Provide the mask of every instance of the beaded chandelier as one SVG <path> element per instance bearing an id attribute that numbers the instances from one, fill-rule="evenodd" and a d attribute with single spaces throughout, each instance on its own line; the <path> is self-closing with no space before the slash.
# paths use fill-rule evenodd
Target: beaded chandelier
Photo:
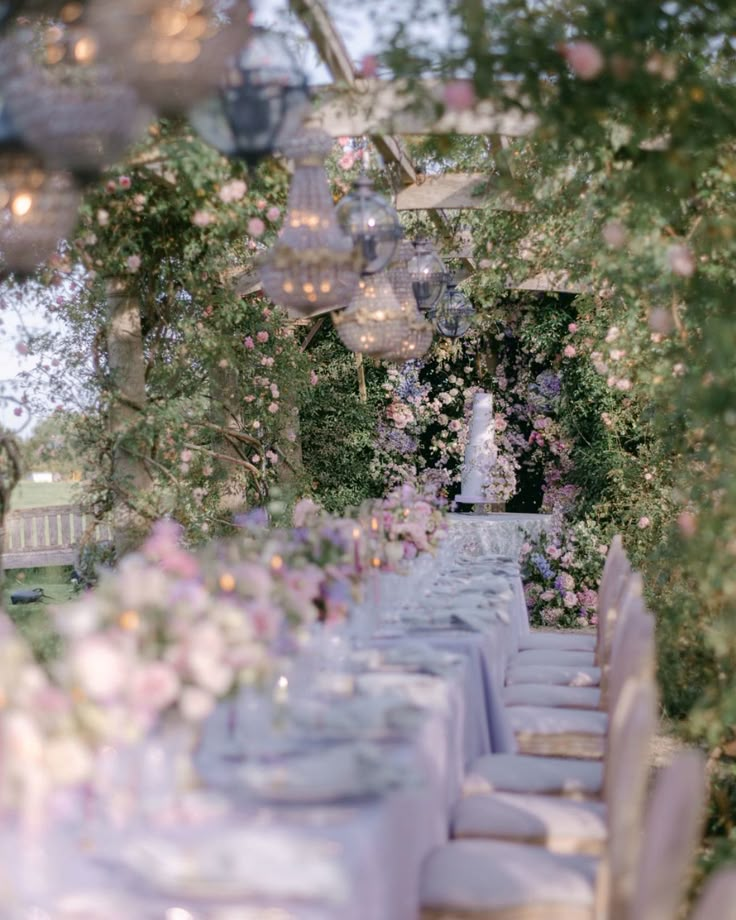
<path id="1" fill-rule="evenodd" d="M 295 165 L 284 223 L 276 243 L 264 257 L 260 273 L 264 292 L 272 301 L 299 316 L 312 316 L 328 312 L 349 302 L 358 285 L 359 273 L 351 239 L 339 227 L 324 165 L 324 161 L 332 146 L 332 139 L 319 129 L 305 131 L 284 144 L 284 153 L 293 160 Z"/>
<path id="2" fill-rule="evenodd" d="M 405 316 L 405 327 L 402 335 L 396 337 L 393 347 L 387 349 L 383 356 L 384 360 L 402 363 L 408 360 L 416 360 L 424 356 L 431 345 L 433 337 L 433 326 L 424 319 L 417 309 L 417 302 L 408 268 L 414 250 L 411 242 L 401 242 L 398 247 L 397 258 L 389 267 L 387 274 L 402 311 Z"/>
<path id="3" fill-rule="evenodd" d="M 244 45 L 249 31 L 247 3 L 235 0 L 228 5 L 207 0 L 95 0 L 90 4 L 89 21 L 98 34 L 101 48 L 106 58 L 112 61 L 117 73 L 133 85 L 143 99 L 161 114 L 185 114 L 191 105 L 216 90 L 223 77 L 228 60 Z"/>

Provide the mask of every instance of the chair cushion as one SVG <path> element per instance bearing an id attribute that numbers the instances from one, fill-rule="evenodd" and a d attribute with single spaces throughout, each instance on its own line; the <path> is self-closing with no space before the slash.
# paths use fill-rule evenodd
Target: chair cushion
<path id="1" fill-rule="evenodd" d="M 523 684 L 545 684 L 567 686 L 596 687 L 600 685 L 601 671 L 599 667 L 589 667 L 538 665 L 532 665 L 518 664 L 518 656 L 509 667 L 506 674 L 506 685 Z"/>
<path id="2" fill-rule="evenodd" d="M 519 752 L 541 756 L 577 757 L 582 758 L 601 758 L 604 754 L 608 717 L 607 713 L 593 710 L 577 710 L 540 706 L 514 706 L 507 709 Z"/>
<path id="3" fill-rule="evenodd" d="M 468 911 L 498 910 L 537 904 L 594 910 L 598 860 L 592 857 L 555 854 L 539 847 L 482 840 L 459 840 L 450 842 L 433 851 L 423 865 L 420 886 L 420 897 L 422 908 L 452 908 Z"/>
<path id="4" fill-rule="evenodd" d="M 533 649 L 540 650 L 548 649 L 565 650 L 596 651 L 597 638 L 594 634 L 578 632 L 565 632 L 534 631 L 521 637 L 519 647 L 520 651 Z"/>
<path id="5" fill-rule="evenodd" d="M 599 708 L 601 701 L 600 689 L 592 687 L 564 686 L 541 684 L 516 684 L 504 688 L 503 695 L 505 706 L 527 705 L 536 706 L 545 706 L 559 708 L 584 709 L 594 710 Z"/>
<path id="6" fill-rule="evenodd" d="M 555 649 L 532 649 L 518 652 L 514 659 L 514 663 L 519 665 L 534 664 L 561 666 L 577 665 L 582 667 L 595 665 L 595 653 L 591 650 L 587 651 Z"/>
<path id="7" fill-rule="evenodd" d="M 462 798 L 455 807 L 451 822 L 452 834 L 455 838 L 479 838 L 540 845 L 559 853 L 584 853 L 590 855 L 601 855 L 607 837 L 606 806 L 599 802 L 581 802 L 554 796 L 505 793 L 492 793 Z"/>
<path id="8" fill-rule="evenodd" d="M 579 733 L 605 735 L 608 724 L 608 713 L 596 711 L 562 709 L 551 706 L 519 706 L 509 708 L 508 715 L 514 731 L 532 732 L 536 734 L 556 734 Z"/>
<path id="9" fill-rule="evenodd" d="M 538 757 L 516 754 L 499 753 L 484 755 L 473 762 L 464 781 L 463 795 L 472 795 L 485 792 L 499 791 L 574 797 L 594 797 L 602 794 L 603 782 L 603 765 L 598 762 L 568 758 Z"/>

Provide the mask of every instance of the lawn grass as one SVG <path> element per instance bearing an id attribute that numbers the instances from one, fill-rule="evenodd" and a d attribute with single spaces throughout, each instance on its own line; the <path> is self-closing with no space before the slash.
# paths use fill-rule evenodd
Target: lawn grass
<path id="1" fill-rule="evenodd" d="M 18 484 L 11 494 L 10 510 L 21 510 L 36 507 L 67 505 L 76 503 L 75 498 L 77 483 L 69 482 L 39 483 L 24 481 Z"/>
<path id="2" fill-rule="evenodd" d="M 59 641 L 52 625 L 49 607 L 70 600 L 74 595 L 72 584 L 69 579 L 73 568 L 69 566 L 14 570 L 7 572 L 2 593 L 2 606 L 30 644 L 37 658 L 42 661 L 47 661 L 57 654 Z M 43 588 L 46 597 L 41 602 L 24 605 L 11 605 L 10 594 L 17 589 L 31 589 L 37 587 Z"/>

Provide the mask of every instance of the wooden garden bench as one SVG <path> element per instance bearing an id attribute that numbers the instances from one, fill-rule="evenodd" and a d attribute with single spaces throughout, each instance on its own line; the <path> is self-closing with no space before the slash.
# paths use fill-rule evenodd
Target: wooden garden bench
<path id="1" fill-rule="evenodd" d="M 96 541 L 113 539 L 110 529 L 107 525 L 95 525 L 93 517 L 76 506 L 59 506 L 39 507 L 10 512 L 5 519 L 4 544 L 2 560 L 5 569 L 68 565 L 73 565 L 77 562 L 79 550 L 83 537 L 88 538 L 91 531 Z"/>

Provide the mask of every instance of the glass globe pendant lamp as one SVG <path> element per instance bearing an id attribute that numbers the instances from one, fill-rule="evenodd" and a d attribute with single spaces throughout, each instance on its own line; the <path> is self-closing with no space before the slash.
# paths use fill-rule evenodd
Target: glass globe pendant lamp
<path id="1" fill-rule="evenodd" d="M 446 294 L 432 315 L 435 327 L 440 334 L 451 339 L 460 338 L 468 332 L 472 324 L 472 319 L 475 314 L 474 308 L 464 293 L 458 289 L 454 281 L 450 281 L 447 285 Z"/>
<path id="2" fill-rule="evenodd" d="M 5 40 L 0 51 L 2 58 L 3 91 L 9 114 L 17 130 L 30 147 L 40 155 L 51 169 L 69 170 L 82 179 L 94 178 L 103 167 L 117 160 L 146 125 L 145 113 L 141 111 L 136 94 L 129 86 L 115 79 L 107 68 L 98 63 L 99 48 L 96 36 L 89 28 L 77 22 L 51 25 L 43 31 L 43 50 L 39 53 L 31 30 L 19 30 Z M 80 13 L 81 4 L 65 4 L 61 13 L 70 16 Z"/>
<path id="3" fill-rule="evenodd" d="M 60 240 L 70 234 L 76 222 L 80 193 L 70 174 L 59 171 L 48 171 L 39 157 L 25 148 L 0 97 L 0 272 L 6 270 L 21 275 L 29 274 L 53 254 Z"/>
<path id="4" fill-rule="evenodd" d="M 338 220 L 343 228 L 352 238 L 357 252 L 361 260 L 361 270 L 363 275 L 375 274 L 383 270 L 389 263 L 395 254 L 398 243 L 403 234 L 397 212 L 387 201 L 375 192 L 369 178 L 364 175 L 357 179 L 351 192 L 339 202 L 337 208 Z"/>
<path id="5" fill-rule="evenodd" d="M 271 154 L 297 132 L 310 108 L 310 99 L 307 77 L 294 59 L 287 45 L 280 36 L 259 27 L 254 27 L 247 44 L 227 65 L 218 94 L 196 106 L 190 113 L 191 122 L 205 140 L 225 155 L 243 160 L 252 168 L 264 157 Z"/>
<path id="6" fill-rule="evenodd" d="M 426 313 L 431 311 L 439 301 L 446 290 L 448 277 L 446 267 L 437 254 L 430 240 L 425 237 L 420 237 L 414 243 L 414 248 L 408 263 L 408 270 L 419 310 Z"/>
<path id="7" fill-rule="evenodd" d="M 272 249 L 264 256 L 260 272 L 264 292 L 274 303 L 284 307 L 292 314 L 299 316 L 316 316 L 348 303 L 356 290 L 359 280 L 359 273 L 351 239 L 339 227 L 324 165 L 324 161 L 332 146 L 332 139 L 321 130 L 308 130 L 284 144 L 284 152 L 295 163 L 284 224 Z"/>
<path id="8" fill-rule="evenodd" d="M 112 61 L 117 74 L 134 86 L 143 100 L 163 115 L 185 114 L 193 104 L 217 90 L 229 60 L 245 42 L 249 31 L 248 6 L 243 0 L 232 0 L 228 4 L 211 0 L 94 0 L 90 4 L 89 21 L 99 36 L 100 46 L 106 58 Z"/>

